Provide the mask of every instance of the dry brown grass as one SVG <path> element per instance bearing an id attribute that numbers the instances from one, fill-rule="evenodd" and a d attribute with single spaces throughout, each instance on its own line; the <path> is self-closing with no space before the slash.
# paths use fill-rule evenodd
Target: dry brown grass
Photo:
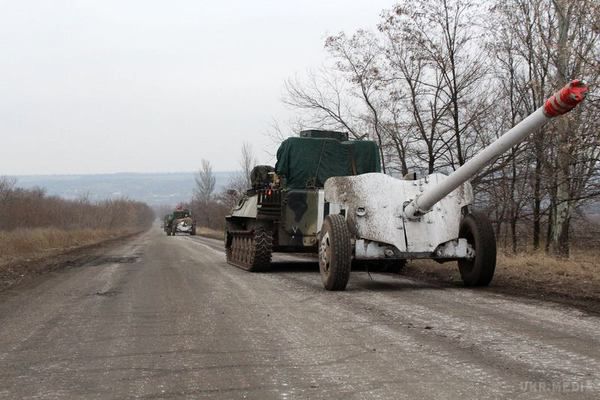
<path id="1" fill-rule="evenodd" d="M 102 242 L 114 238 L 120 237 L 132 232 L 124 230 L 82 229 L 70 230 L 66 230 L 55 228 L 32 228 L 30 229 L 18 229 L 10 231 L 0 231 L 0 266 L 24 259 L 34 259 L 46 257 L 61 253 L 77 248 Z"/>
<path id="2" fill-rule="evenodd" d="M 593 249 L 586 250 L 573 250 L 571 256 L 567 259 L 559 259 L 549 256 L 542 252 L 513 255 L 499 254 L 495 281 L 499 284 L 519 285 L 525 288 L 535 289 L 539 285 L 555 293 L 571 296 L 576 295 L 582 297 L 600 297 L 600 251 Z"/>
<path id="3" fill-rule="evenodd" d="M 205 227 L 197 227 L 196 231 L 197 235 L 211 238 L 221 240 L 223 240 L 224 235 L 224 231 L 220 230 L 213 229 Z"/>
<path id="4" fill-rule="evenodd" d="M 600 279 L 600 252 L 592 250 L 582 251 L 575 250 L 569 259 L 559 259 L 549 256 L 543 252 L 539 252 L 514 255 L 498 254 L 498 263 L 500 267 L 505 269 L 519 271 L 523 273 L 534 273 L 538 276 L 559 277 L 574 277 L 591 280 Z M 539 272 L 543 272 L 542 276 Z"/>
<path id="5" fill-rule="evenodd" d="M 543 252 L 530 252 L 513 255 L 499 251 L 495 275 L 491 285 L 494 290 L 525 295 L 531 297 L 557 299 L 568 299 L 575 304 L 584 304 L 586 308 L 600 311 L 600 249 L 573 249 L 571 256 L 567 259 L 559 259 L 549 256 Z M 440 264 L 430 260 L 421 260 L 409 263 L 404 273 L 409 276 L 420 278 L 429 278 L 436 281 L 462 285 L 458 268 L 455 262 Z"/>
<path id="6" fill-rule="evenodd" d="M 112 239 L 120 238 L 146 229 L 151 226 L 154 214 L 149 206 L 140 202 L 122 199 L 91 202 L 84 198 L 77 200 L 70 200 L 47 195 L 42 188 L 26 189 L 16 187 L 14 181 L 0 177 L 0 289 L 12 286 L 27 277 L 57 268 L 79 259 L 94 246 L 107 244 Z"/>

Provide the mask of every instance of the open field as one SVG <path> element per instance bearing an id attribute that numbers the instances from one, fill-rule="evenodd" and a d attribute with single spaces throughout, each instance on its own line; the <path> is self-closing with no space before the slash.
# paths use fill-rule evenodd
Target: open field
<path id="1" fill-rule="evenodd" d="M 491 286 L 496 291 L 521 295 L 534 298 L 550 299 L 580 306 L 587 310 L 600 313 L 600 253 L 596 250 L 574 250 L 570 258 L 562 260 L 551 257 L 542 252 L 507 255 L 501 252 L 498 254 L 496 271 Z M 456 263 L 439 264 L 429 260 L 410 262 L 402 273 L 407 276 L 461 286 L 462 283 Z"/>
<path id="2" fill-rule="evenodd" d="M 33 276 L 57 269 L 83 259 L 87 259 L 95 249 L 119 240 L 128 238 L 140 232 L 139 231 L 125 230 L 102 230 L 96 229 L 74 230 L 68 231 L 55 228 L 34 228 L 32 229 L 20 229 L 8 232 L 0 230 L 0 290 L 16 284 Z"/>
<path id="3" fill-rule="evenodd" d="M 66 230 L 54 228 L 35 228 L 31 229 L 19 229 L 12 231 L 0 231 L 0 265 L 6 264 L 17 259 L 47 257 L 82 246 L 96 243 L 108 239 L 123 236 L 130 232 L 122 230 L 83 229 L 71 230 Z"/>

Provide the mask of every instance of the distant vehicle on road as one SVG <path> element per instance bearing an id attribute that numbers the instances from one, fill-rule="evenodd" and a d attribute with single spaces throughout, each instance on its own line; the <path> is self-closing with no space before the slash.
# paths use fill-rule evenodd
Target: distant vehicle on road
<path id="1" fill-rule="evenodd" d="M 179 207 L 170 214 L 165 215 L 163 222 L 163 228 L 168 236 L 172 236 L 179 232 L 180 233 L 187 233 L 190 235 L 196 235 L 196 222 L 192 215 L 191 211 L 189 209 L 185 209 L 181 207 Z"/>

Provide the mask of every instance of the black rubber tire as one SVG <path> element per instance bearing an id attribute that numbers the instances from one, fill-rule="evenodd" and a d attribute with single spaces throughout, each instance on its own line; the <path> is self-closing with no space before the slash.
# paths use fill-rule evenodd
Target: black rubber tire
<path id="1" fill-rule="evenodd" d="M 326 290 L 335 291 L 340 291 L 345 290 L 350 276 L 352 259 L 352 251 L 351 238 L 345 218 L 341 215 L 328 215 L 324 221 L 319 242 L 319 267 L 323 285 Z"/>
<path id="2" fill-rule="evenodd" d="M 464 285 L 469 287 L 486 286 L 490 284 L 494 275 L 496 263 L 496 240 L 492 224 L 487 217 L 483 213 L 474 211 L 465 216 L 460 223 L 459 238 L 466 238 L 475 250 L 475 257 L 472 259 L 462 259 L 458 261 L 459 269 Z"/>
<path id="3" fill-rule="evenodd" d="M 191 232 L 190 230 L 190 235 L 193 236 L 197 235 L 196 234 L 196 228 L 197 227 L 193 226 Z"/>
<path id="4" fill-rule="evenodd" d="M 249 244 L 251 254 L 249 256 L 250 266 L 248 267 L 248 271 L 253 272 L 261 272 L 268 271 L 271 266 L 273 236 L 271 230 L 268 229 L 262 226 L 255 227 L 253 240 Z"/>

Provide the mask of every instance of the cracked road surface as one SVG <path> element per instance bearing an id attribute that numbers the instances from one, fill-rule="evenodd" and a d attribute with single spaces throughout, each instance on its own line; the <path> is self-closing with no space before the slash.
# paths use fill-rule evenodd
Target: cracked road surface
<path id="1" fill-rule="evenodd" d="M 600 397 L 600 318 L 558 304 L 533 301 L 482 290 L 437 286 L 393 275 L 354 272 L 346 292 L 326 292 L 322 288 L 316 262 L 300 262 L 291 255 L 279 256 L 272 273 L 251 274 L 226 264 L 220 241 L 188 236 L 167 237 L 156 228 L 110 251 L 98 260 L 41 276 L 33 281 L 0 293 L 0 398 L 34 398 L 38 399 L 94 398 L 335 399 L 596 399 Z"/>

